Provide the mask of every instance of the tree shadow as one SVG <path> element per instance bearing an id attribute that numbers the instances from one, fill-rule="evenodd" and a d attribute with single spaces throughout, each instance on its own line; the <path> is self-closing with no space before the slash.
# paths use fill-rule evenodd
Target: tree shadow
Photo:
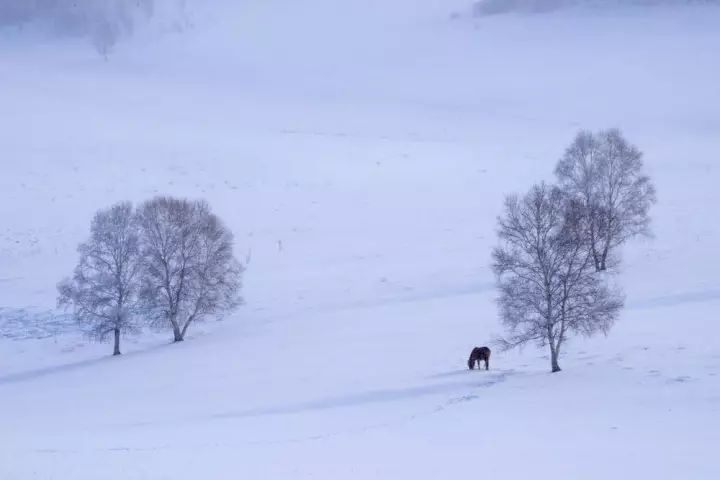
<path id="1" fill-rule="evenodd" d="M 85 359 L 69 363 L 51 366 L 0 376 L 0 386 L 8 384 L 24 382 L 53 375 L 53 374 L 69 372 L 79 370 L 97 365 L 108 364 L 130 358 L 154 352 L 161 348 L 176 345 L 175 343 L 162 342 L 164 343 L 150 344 L 119 356 L 104 355 Z"/>
<path id="2" fill-rule="evenodd" d="M 11 374 L 0 377 L 0 385 L 22 382 L 52 375 L 56 373 L 78 370 L 90 366 L 103 363 L 118 357 L 94 357 L 75 362 L 47 367 L 28 371 Z"/>

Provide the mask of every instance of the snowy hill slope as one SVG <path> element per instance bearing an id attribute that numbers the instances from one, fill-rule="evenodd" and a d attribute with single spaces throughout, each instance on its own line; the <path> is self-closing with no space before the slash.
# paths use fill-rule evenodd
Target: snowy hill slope
<path id="1" fill-rule="evenodd" d="M 666 7 L 711 6 L 718 4 L 717 0 L 476 0 L 473 7 L 473 13 L 480 16 L 510 13 L 521 13 L 526 14 L 545 13 L 568 9 L 586 9 L 590 13 L 601 13 L 609 11 L 625 11 L 629 8 L 638 8 L 638 12 L 647 12 L 649 8 Z"/>
<path id="2" fill-rule="evenodd" d="M 97 479 L 182 478 L 448 478 L 480 472 L 507 478 L 716 478 L 720 472 L 712 455 L 720 440 L 720 347 L 716 322 L 720 299 L 714 254 L 720 231 L 712 220 L 720 169 L 713 157 L 718 145 L 720 14 L 712 8 L 660 9 L 639 17 L 636 10 L 597 17 L 576 11 L 545 16 L 448 19 L 470 3 L 434 0 L 389 2 L 269 1 L 195 11 L 195 28 L 177 36 L 139 35 L 121 45 L 108 63 L 74 41 L 34 44 L 21 39 L 0 44 L 3 116 L 0 127 L 0 308 L 0 477 Z M 489 256 L 503 195 L 550 177 L 554 163 L 577 129 L 620 126 L 644 151 L 661 199 L 653 213 L 656 238 L 627 247 L 621 281 L 628 294 L 628 308 L 609 337 L 574 341 L 563 360 L 564 373 L 548 375 L 546 352 L 533 349 L 493 356 L 490 373 L 463 369 L 468 350 L 499 333 Z M 129 341 L 123 358 L 109 358 L 107 345 L 95 345 L 72 333 L 34 339 L 63 327 L 17 331 L 54 308 L 56 282 L 71 271 L 94 210 L 118 200 L 140 201 L 160 192 L 207 199 L 235 232 L 239 258 L 249 258 L 244 305 L 233 317 L 201 326 L 184 345 L 167 345 L 168 335 L 153 334 Z"/>

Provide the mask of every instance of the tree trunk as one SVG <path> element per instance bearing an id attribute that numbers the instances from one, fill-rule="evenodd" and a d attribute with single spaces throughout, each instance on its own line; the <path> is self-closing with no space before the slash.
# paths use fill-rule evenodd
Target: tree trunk
<path id="1" fill-rule="evenodd" d="M 609 252 L 609 243 L 605 245 L 600 261 L 600 265 L 598 271 L 606 271 L 607 269 L 607 259 Z"/>
<path id="2" fill-rule="evenodd" d="M 552 373 L 560 372 L 561 370 L 561 368 L 559 366 L 558 361 L 557 354 L 553 354 L 552 357 Z"/>
<path id="3" fill-rule="evenodd" d="M 596 271 L 601 271 L 601 260 L 595 244 L 594 240 L 591 244 L 591 251 L 593 259 L 594 264 Z"/>
<path id="4" fill-rule="evenodd" d="M 596 271 L 600 271 L 600 256 L 598 252 L 599 241 L 596 229 L 595 217 L 595 213 L 591 212 L 590 215 L 591 222 L 590 233 L 590 242 L 591 252 Z"/>
<path id="5" fill-rule="evenodd" d="M 174 343 L 175 342 L 181 342 L 185 339 L 183 334 L 177 325 L 173 324 Z"/>
<path id="6" fill-rule="evenodd" d="M 113 354 L 114 356 L 119 355 L 121 354 L 120 349 L 120 329 L 115 327 L 114 332 L 114 347 Z"/>
<path id="7" fill-rule="evenodd" d="M 562 370 L 560 369 L 558 361 L 559 353 L 557 348 L 551 345 L 551 363 L 552 373 L 560 372 Z"/>
<path id="8" fill-rule="evenodd" d="M 180 334 L 183 340 L 184 338 L 184 337 L 190 325 L 194 318 L 191 315 L 185 323 L 180 333 Z"/>
<path id="9" fill-rule="evenodd" d="M 184 334 L 181 330 L 177 320 L 177 312 L 176 314 L 171 315 L 169 319 L 172 326 L 173 332 L 174 342 L 180 342 L 184 340 Z"/>

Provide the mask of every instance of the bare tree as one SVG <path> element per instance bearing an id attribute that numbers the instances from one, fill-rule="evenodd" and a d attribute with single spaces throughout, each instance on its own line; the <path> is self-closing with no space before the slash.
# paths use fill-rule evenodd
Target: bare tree
<path id="1" fill-rule="evenodd" d="M 555 172 L 563 190 L 581 203 L 588 220 L 588 232 L 595 268 L 599 271 L 606 270 L 612 263 L 614 250 L 633 236 L 650 234 L 650 222 L 649 211 L 656 198 L 655 189 L 648 176 L 643 173 L 642 151 L 628 143 L 618 129 L 608 129 L 595 134 L 581 130 L 558 163 Z"/>
<path id="2" fill-rule="evenodd" d="M 233 256 L 233 238 L 231 233 L 211 211 L 206 202 L 166 197 L 158 197 L 145 203 L 140 207 L 138 217 L 142 233 L 143 249 L 142 301 L 146 312 L 155 326 L 172 328 L 174 341 L 183 341 L 190 324 L 211 315 L 216 315 L 230 311 L 241 303 L 239 294 L 243 268 Z"/>
<path id="3" fill-rule="evenodd" d="M 56 34 L 84 37 L 89 37 L 98 52 L 107 58 L 113 47 L 120 39 L 131 35 L 136 25 L 151 18 L 155 9 L 155 0 L 0 0 L 0 26 L 15 25 L 21 28 L 24 24 L 32 22 L 39 27 L 49 29 Z"/>
<path id="4" fill-rule="evenodd" d="M 5 0 L 0 3 L 0 27 L 7 25 L 15 25 L 20 28 L 32 18 L 32 4 L 25 0 Z"/>
<path id="5" fill-rule="evenodd" d="M 96 51 L 107 61 L 121 33 L 121 31 L 117 24 L 101 19 L 92 27 L 91 39 Z"/>
<path id="6" fill-rule="evenodd" d="M 135 319 L 137 303 L 139 263 L 139 237 L 132 206 L 129 202 L 123 202 L 101 211 L 97 212 L 92 222 L 90 238 L 78 247 L 80 259 L 72 278 L 64 280 L 58 285 L 59 295 L 58 302 L 59 306 L 72 307 L 75 319 L 82 325 L 87 327 L 90 337 L 103 342 L 112 333 L 114 337 L 113 355 L 120 355 L 120 333 L 133 332 L 137 330 Z"/>
<path id="7" fill-rule="evenodd" d="M 498 341 L 505 350 L 533 342 L 550 348 L 552 372 L 560 371 L 559 358 L 564 343 L 571 334 L 591 335 L 599 331 L 606 334 L 617 317 L 623 303 L 620 293 L 609 288 L 603 275 L 595 272 L 587 233 L 587 218 L 577 202 L 570 201 L 559 188 L 542 184 L 534 186 L 524 197 L 511 196 L 506 199 L 504 216 L 499 219 L 499 237 L 501 245 L 493 251 L 493 267 L 498 279 L 500 295 L 498 300 L 502 321 L 508 331 L 508 335 Z"/>

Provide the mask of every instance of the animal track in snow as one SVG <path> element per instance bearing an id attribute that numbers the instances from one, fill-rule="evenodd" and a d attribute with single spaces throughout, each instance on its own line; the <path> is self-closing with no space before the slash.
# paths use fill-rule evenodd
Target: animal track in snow
<path id="1" fill-rule="evenodd" d="M 692 380 L 692 377 L 688 376 L 678 376 L 668 380 L 668 383 L 686 383 Z"/>

